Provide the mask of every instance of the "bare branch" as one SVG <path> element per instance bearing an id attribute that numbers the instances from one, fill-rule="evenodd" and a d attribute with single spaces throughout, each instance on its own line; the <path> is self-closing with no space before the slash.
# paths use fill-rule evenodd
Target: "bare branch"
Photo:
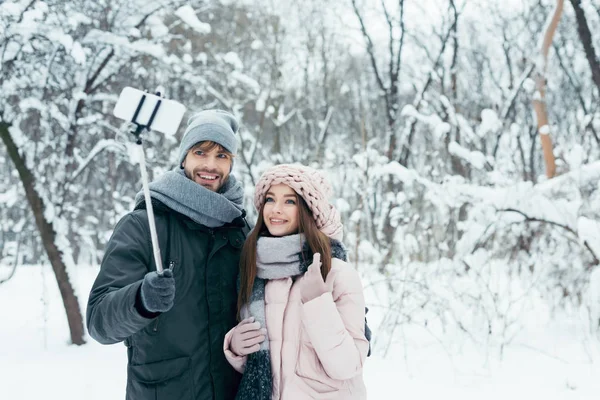
<path id="1" fill-rule="evenodd" d="M 114 140 L 108 139 L 102 139 L 96 144 L 84 161 L 82 161 L 80 165 L 76 171 L 72 175 L 69 179 L 69 183 L 76 179 L 91 162 L 94 158 L 105 150 L 111 150 L 118 152 L 124 152 L 125 150 L 124 145 L 119 143 Z"/>
<path id="2" fill-rule="evenodd" d="M 517 97 L 522 88 L 524 83 L 530 76 L 535 68 L 535 64 L 531 64 L 523 73 L 520 78 L 517 86 L 513 90 L 503 108 L 501 112 L 500 119 L 504 125 L 505 124 L 509 114 L 514 107 L 515 106 Z M 497 137 L 496 143 L 492 152 L 493 157 L 495 158 L 498 150 L 502 134 L 504 133 L 505 129 L 501 129 Z"/>
<path id="3" fill-rule="evenodd" d="M 434 75 L 438 65 L 440 62 L 445 51 L 446 46 L 450 36 L 454 28 L 454 22 L 446 33 L 442 40 L 442 45 L 437 57 L 428 75 L 428 77 L 423 87 L 416 96 L 413 102 L 413 106 L 418 110 L 426 92 L 433 81 Z M 407 166 L 410 155 L 410 148 L 414 134 L 417 121 L 416 119 L 411 119 L 406 126 L 403 143 L 401 145 L 401 153 L 399 159 L 399 163 L 404 166 Z"/>
<path id="4" fill-rule="evenodd" d="M 394 51 L 393 28 L 393 22 L 390 16 L 385 4 L 385 0 L 381 0 L 381 3 L 388 26 L 389 32 L 389 44 L 388 42 L 390 56 L 389 63 L 389 71 L 390 77 L 394 75 Z"/>
<path id="5" fill-rule="evenodd" d="M 367 51 L 379 86 L 382 91 L 387 94 L 387 90 L 381 77 L 376 61 L 374 51 L 374 46 L 371 38 L 369 34 L 366 29 L 363 18 L 356 4 L 356 0 L 351 0 L 355 14 L 358 18 L 363 36 L 367 44 Z M 386 104 L 390 105 L 389 102 L 386 95 Z"/>
<path id="6" fill-rule="evenodd" d="M 400 14 L 400 20 L 401 38 L 400 36 L 398 51 L 397 50 L 396 68 L 393 74 L 394 81 L 397 81 L 399 77 L 401 69 L 401 59 L 404 41 L 405 34 L 404 11 L 404 0 L 399 0 Z"/>
<path id="7" fill-rule="evenodd" d="M 581 0 L 570 0 L 574 10 L 578 29 L 578 33 L 585 51 L 586 57 L 592 73 L 592 78 L 600 94 L 600 62 L 594 48 L 592 36 L 590 29 L 588 25 L 584 10 L 581 6 Z"/>
<path id="8" fill-rule="evenodd" d="M 572 234 L 576 237 L 579 237 L 576 231 L 572 228 L 567 225 L 564 225 L 554 221 L 545 220 L 540 218 L 531 217 L 519 210 L 511 208 L 501 209 L 497 210 L 499 212 L 513 212 L 518 214 L 524 217 L 526 222 L 538 222 L 558 227 L 562 229 L 567 231 Z M 597 256 L 587 242 L 588 241 L 584 241 L 585 248 L 589 251 L 592 256 L 594 260 L 594 265 L 600 264 L 600 261 Z"/>
<path id="9" fill-rule="evenodd" d="M 584 114 L 588 115 L 588 110 L 582 95 L 581 90 L 581 84 L 572 76 L 571 71 L 567 69 L 567 67 L 563 61 L 563 59 L 560 55 L 560 49 L 555 44 L 555 52 L 561 68 L 567 77 L 573 88 L 576 91 L 579 102 Z M 583 129 L 590 129 L 597 143 L 600 144 L 600 139 L 595 129 L 593 124 L 593 120 L 589 120 L 591 121 Z"/>

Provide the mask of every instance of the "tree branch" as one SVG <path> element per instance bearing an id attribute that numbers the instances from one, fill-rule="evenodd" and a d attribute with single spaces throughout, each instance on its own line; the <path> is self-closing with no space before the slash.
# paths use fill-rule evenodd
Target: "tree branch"
<path id="1" fill-rule="evenodd" d="M 385 0 L 381 0 L 381 3 L 388 26 L 389 32 L 389 44 L 388 42 L 390 56 L 389 63 L 389 73 L 392 78 L 394 75 L 394 53 L 393 26 L 393 22 L 390 16 L 385 4 Z"/>
<path id="2" fill-rule="evenodd" d="M 584 10 L 581 6 L 581 0 L 570 0 L 574 10 L 578 29 L 578 33 L 585 51 L 586 57 L 592 73 L 592 78 L 600 95 L 600 62 L 594 48 L 592 36 L 590 29 L 588 25 Z"/>
<path id="3" fill-rule="evenodd" d="M 397 54 L 396 65 L 396 69 L 393 75 L 395 81 L 397 81 L 400 75 L 401 67 L 401 59 L 404 41 L 405 34 L 404 11 L 404 0 L 399 0 L 400 14 L 400 23 L 401 35 L 398 49 Z"/>
<path id="4" fill-rule="evenodd" d="M 579 239 L 578 233 L 572 228 L 566 225 L 561 224 L 557 222 L 529 216 L 523 212 L 519 210 L 511 208 L 505 209 L 498 209 L 497 212 L 513 212 L 518 214 L 524 217 L 526 222 L 537 222 L 544 223 L 550 225 L 555 226 L 567 231 L 572 234 Z M 597 256 L 586 241 L 584 241 L 584 247 L 589 251 L 592 256 L 594 260 L 594 265 L 600 264 L 600 261 Z"/>
<path id="5" fill-rule="evenodd" d="M 433 81 L 435 71 L 443 56 L 448 41 L 451 34 L 454 29 L 454 22 L 442 40 L 442 45 L 437 57 L 428 75 L 427 81 L 419 93 L 418 93 L 413 102 L 413 106 L 418 110 L 426 92 Z M 408 137 L 401 146 L 401 153 L 399 159 L 400 164 L 406 167 L 410 156 L 410 148 L 414 134 L 417 121 L 416 119 L 412 119 L 407 126 L 406 130 L 408 133 L 404 135 Z"/>
<path id="6" fill-rule="evenodd" d="M 361 27 L 361 31 L 365 40 L 367 43 L 367 52 L 369 56 L 378 84 L 380 88 L 386 95 L 386 102 L 389 110 L 389 101 L 387 98 L 387 94 L 388 90 L 385 86 L 380 74 L 376 61 L 374 53 L 374 46 L 370 36 L 366 29 L 362 16 L 356 4 L 356 0 L 351 0 L 355 14 L 359 21 Z"/>

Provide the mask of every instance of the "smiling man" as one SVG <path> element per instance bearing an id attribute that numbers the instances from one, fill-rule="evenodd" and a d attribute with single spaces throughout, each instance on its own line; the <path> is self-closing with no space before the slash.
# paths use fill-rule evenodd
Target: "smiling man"
<path id="1" fill-rule="evenodd" d="M 231 113 L 216 110 L 200 111 L 190 119 L 179 148 L 178 166 L 150 184 L 150 188 L 163 264 L 166 269 L 163 274 L 157 274 L 153 258 L 146 206 L 142 192 L 136 196 L 136 208 L 119 221 L 108 244 L 99 273 L 88 300 L 87 323 L 89 334 L 100 343 L 109 344 L 124 341 L 128 352 L 127 400 L 162 399 L 226 400 L 234 398 L 240 377 L 225 360 L 222 349 L 224 336 L 236 323 L 236 283 L 241 248 L 248 230 L 242 207 L 243 189 L 231 172 L 237 148 L 236 133 L 239 125 Z"/>

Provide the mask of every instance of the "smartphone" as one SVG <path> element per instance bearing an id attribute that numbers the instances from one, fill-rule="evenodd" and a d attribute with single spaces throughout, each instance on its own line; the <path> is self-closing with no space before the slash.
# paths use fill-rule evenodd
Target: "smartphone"
<path id="1" fill-rule="evenodd" d="M 186 110 L 185 106 L 178 102 L 173 100 L 167 99 L 130 87 L 125 87 L 122 91 L 120 95 L 113 111 L 113 115 L 120 119 L 146 126 L 149 121 L 158 101 L 161 101 L 156 114 L 149 129 L 169 135 L 174 135 L 180 124 Z M 139 104 L 145 95 L 144 101 L 135 121 L 132 121 Z"/>

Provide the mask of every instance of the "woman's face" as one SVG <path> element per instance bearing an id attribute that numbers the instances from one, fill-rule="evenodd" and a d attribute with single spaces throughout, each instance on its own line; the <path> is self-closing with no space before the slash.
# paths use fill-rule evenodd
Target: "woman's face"
<path id="1" fill-rule="evenodd" d="M 278 184 L 270 187 L 266 195 L 263 211 L 264 221 L 271 236 L 284 236 L 297 233 L 299 224 L 298 198 L 296 192 L 288 186 L 284 184 Z"/>

